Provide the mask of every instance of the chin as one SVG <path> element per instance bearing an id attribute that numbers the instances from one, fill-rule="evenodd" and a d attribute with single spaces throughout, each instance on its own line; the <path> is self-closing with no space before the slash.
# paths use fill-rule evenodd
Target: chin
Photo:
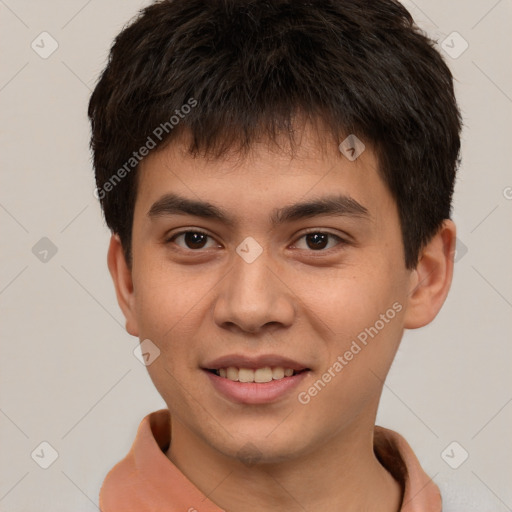
<path id="1" fill-rule="evenodd" d="M 251 466 L 265 464 L 273 464 L 280 463 L 295 459 L 303 447 L 298 445 L 305 440 L 301 438 L 295 440 L 293 437 L 283 435 L 279 436 L 274 433 L 267 435 L 266 432 L 271 432 L 273 429 L 265 430 L 262 429 L 257 432 L 242 436 L 235 434 L 229 438 L 229 446 L 215 446 L 218 450 L 228 457 L 237 459 L 244 464 Z"/>

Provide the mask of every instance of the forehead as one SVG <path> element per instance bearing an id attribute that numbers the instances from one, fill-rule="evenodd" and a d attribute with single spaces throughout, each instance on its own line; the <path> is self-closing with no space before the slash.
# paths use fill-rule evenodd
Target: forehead
<path id="1" fill-rule="evenodd" d="M 283 206 L 299 203 L 303 204 L 320 199 L 332 200 L 336 197 L 343 197 L 345 210 L 357 215 L 366 213 L 370 217 L 376 216 L 386 208 L 394 208 L 394 203 L 378 171 L 378 160 L 370 144 L 366 144 L 362 153 L 354 161 L 338 148 L 339 142 L 308 127 L 304 127 L 296 139 L 296 145 L 292 148 L 285 136 L 275 142 L 255 141 L 246 153 L 232 149 L 219 157 L 208 155 L 192 155 L 188 150 L 190 140 L 185 136 L 177 139 L 161 149 L 149 154 L 143 161 L 138 172 L 138 185 L 135 215 L 153 216 L 166 209 L 161 207 L 167 196 L 173 196 L 167 205 L 176 204 L 182 198 L 187 199 L 192 213 L 193 202 L 203 206 L 203 214 L 209 207 L 213 217 L 233 225 L 241 218 L 265 219 L 273 228 L 278 220 L 291 212 L 283 212 Z"/>

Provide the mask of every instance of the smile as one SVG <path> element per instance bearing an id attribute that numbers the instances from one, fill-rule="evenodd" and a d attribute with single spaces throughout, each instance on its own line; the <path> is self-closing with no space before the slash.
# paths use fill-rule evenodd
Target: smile
<path id="1" fill-rule="evenodd" d="M 307 370 L 296 371 L 290 368 L 286 368 L 279 366 L 271 368 L 269 366 L 255 369 L 247 368 L 239 368 L 231 366 L 229 367 L 210 370 L 209 371 L 214 373 L 218 376 L 228 379 L 235 382 L 250 383 L 267 383 L 276 380 L 280 380 L 297 374 Z"/>
<path id="2" fill-rule="evenodd" d="M 254 369 L 231 367 L 224 368 L 203 370 L 216 393 L 234 403 L 246 405 L 258 405 L 269 404 L 284 400 L 290 397 L 306 376 L 310 373 L 309 369 L 297 370 L 281 367 L 265 367 Z"/>

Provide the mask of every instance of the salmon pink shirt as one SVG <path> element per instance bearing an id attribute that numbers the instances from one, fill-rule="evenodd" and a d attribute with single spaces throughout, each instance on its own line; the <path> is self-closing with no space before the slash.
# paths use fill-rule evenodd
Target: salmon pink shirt
<path id="1" fill-rule="evenodd" d="M 165 453 L 170 443 L 170 414 L 168 409 L 162 409 L 146 416 L 141 422 L 134 442 L 128 455 L 109 471 L 100 490 L 99 503 L 101 512 L 225 512 L 208 499 L 167 457 Z M 403 437 L 391 430 L 376 426 L 374 433 L 374 452 L 382 464 L 402 486 L 403 494 L 400 512 L 441 512 L 441 497 L 438 487 L 424 472 L 412 450 Z"/>

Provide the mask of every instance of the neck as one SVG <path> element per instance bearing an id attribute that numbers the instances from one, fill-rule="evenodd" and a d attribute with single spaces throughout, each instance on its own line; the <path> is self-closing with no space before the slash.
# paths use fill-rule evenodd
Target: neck
<path id="1" fill-rule="evenodd" d="M 285 462 L 246 464 L 232 457 L 228 457 L 209 446 L 178 422 L 172 419 L 172 439 L 167 456 L 180 470 L 193 483 L 212 501 L 223 509 L 232 512 L 272 512 L 283 510 L 290 512 L 309 510 L 341 510 L 348 512 L 364 510 L 370 512 L 399 512 L 402 490 L 398 483 L 376 458 L 373 449 L 373 425 L 363 430 L 360 425 L 338 434 L 310 452 Z"/>

